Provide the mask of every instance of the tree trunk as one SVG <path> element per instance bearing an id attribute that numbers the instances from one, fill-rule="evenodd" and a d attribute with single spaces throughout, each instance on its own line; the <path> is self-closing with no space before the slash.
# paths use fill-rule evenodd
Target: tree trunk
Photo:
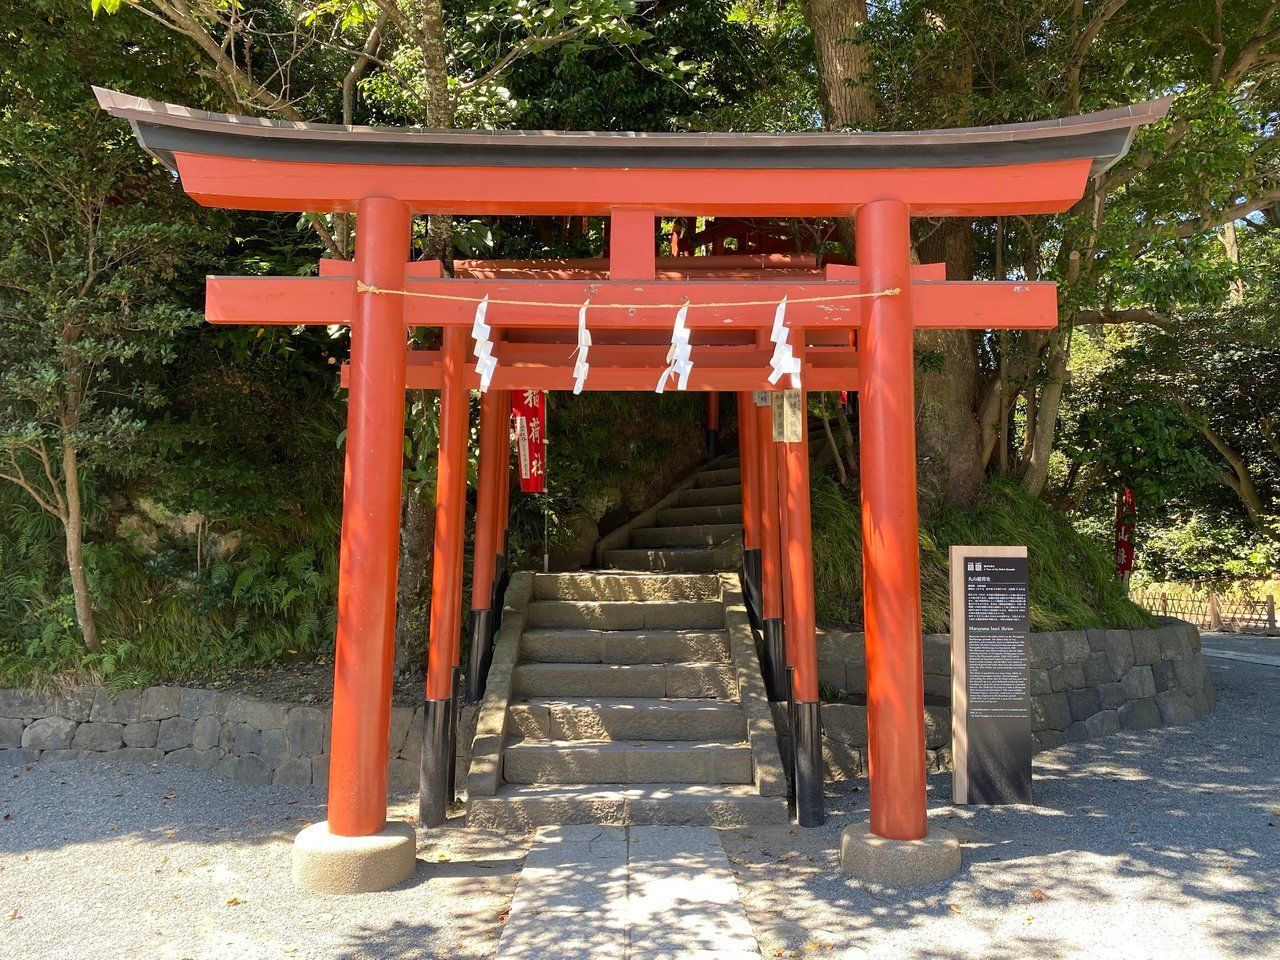
<path id="1" fill-rule="evenodd" d="M 434 485 L 410 486 L 402 510 L 394 669 L 397 674 L 412 670 L 415 665 L 424 665 L 428 630 L 434 532 Z"/>
<path id="2" fill-rule="evenodd" d="M 977 412 L 981 378 L 973 332 L 960 330 L 929 330 L 916 332 L 915 345 L 924 362 L 917 370 L 917 434 L 919 491 L 922 514 L 929 517 L 943 504 L 969 506 L 977 500 L 985 481 L 982 428 Z M 948 280 L 972 280 L 973 258 L 973 235 L 969 221 L 947 218 L 916 245 L 922 262 L 945 262 Z"/>
<path id="3" fill-rule="evenodd" d="M 1048 478 L 1049 462 L 1056 430 L 1056 424 L 1067 374 L 1068 349 L 1066 335 L 1061 329 L 1053 334 L 1049 348 L 1050 354 L 1047 380 L 1041 388 L 1034 410 L 1034 429 L 1022 483 L 1023 490 L 1033 497 L 1040 497 Z M 1032 428 L 1030 403 L 1028 409 L 1028 431 Z"/>
<path id="4" fill-rule="evenodd" d="M 869 74 L 868 52 L 863 44 L 851 40 L 867 19 L 867 0 L 804 0 L 803 9 L 806 22 L 812 34 L 819 87 L 828 129 L 864 128 L 874 118 L 875 110 L 872 88 L 868 82 Z"/>
<path id="5" fill-rule="evenodd" d="M 78 474 L 78 458 L 74 447 L 66 444 L 63 451 L 63 482 L 65 489 L 66 512 L 62 518 L 66 544 L 66 555 L 72 586 L 77 622 L 87 649 L 95 650 L 100 647 L 91 595 L 84 562 L 83 543 L 83 517 Z"/>

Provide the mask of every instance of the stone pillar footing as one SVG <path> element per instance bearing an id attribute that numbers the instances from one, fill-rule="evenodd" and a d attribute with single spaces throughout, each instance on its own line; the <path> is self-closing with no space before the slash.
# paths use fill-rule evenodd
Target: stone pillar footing
<path id="1" fill-rule="evenodd" d="M 405 881 L 413 875 L 416 862 L 416 839 L 413 826 L 403 822 L 388 822 L 384 829 L 372 835 L 351 837 L 332 834 L 327 821 L 307 826 L 296 836 L 292 856 L 292 872 L 295 885 L 309 891 L 333 894 L 350 894 L 380 891 Z"/>
<path id="2" fill-rule="evenodd" d="M 844 872 L 868 884 L 895 887 L 925 886 L 940 882 L 956 873 L 961 868 L 961 850 L 958 837 L 942 827 L 931 827 L 926 838 L 905 841 L 883 838 L 872 833 L 868 823 L 847 826 L 841 833 L 841 862 Z"/>

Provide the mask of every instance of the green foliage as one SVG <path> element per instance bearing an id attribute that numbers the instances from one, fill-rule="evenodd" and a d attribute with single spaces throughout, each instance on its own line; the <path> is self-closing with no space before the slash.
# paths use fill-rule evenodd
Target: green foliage
<path id="1" fill-rule="evenodd" d="M 89 101 L 89 81 L 191 105 L 270 113 L 274 91 L 304 118 L 338 120 L 343 114 L 343 80 L 383 7 L 345 1 L 213 3 L 209 10 L 237 13 L 168 31 L 112 0 L 34 0 L 7 12 L 0 90 L 0 284 L 0 433 L 24 475 L 41 478 L 40 452 L 69 441 L 84 456 L 85 554 L 105 645 L 88 657 L 78 645 L 60 523 L 14 484 L 0 484 L 0 683 L 81 670 L 120 685 L 276 661 L 324 649 L 332 635 L 343 403 L 332 387 L 347 348 L 346 333 L 199 327 L 200 272 L 305 274 L 324 249 L 305 217 L 214 216 L 186 202 L 170 177 L 137 151 L 123 126 L 103 120 Z M 1270 0 L 1227 3 L 1217 32 L 1213 5 L 1192 0 L 1124 5 L 1070 71 L 1076 32 L 1070 5 L 979 0 L 907 0 L 871 6 L 870 23 L 847 41 L 867 44 L 878 127 L 903 129 L 1039 119 L 1177 92 L 1171 118 L 1140 133 L 1132 158 L 1106 181 L 1105 206 L 1003 224 L 1003 273 L 1063 280 L 1063 317 L 1076 311 L 1155 310 L 1169 328 L 1076 330 L 1053 499 L 1073 513 L 1082 537 L 1058 513 L 999 481 L 975 510 L 946 510 L 926 522 L 921 539 L 925 628 L 942 629 L 946 618 L 946 545 L 957 541 L 1028 543 L 1032 554 L 1033 619 L 1038 627 L 1142 624 L 1113 579 L 1106 543 L 1115 486 L 1137 488 L 1147 568 L 1189 578 L 1275 569 L 1275 540 L 1251 526 L 1206 426 L 1248 465 L 1264 507 L 1274 515 L 1280 472 L 1274 440 L 1277 269 L 1272 208 L 1253 206 L 1237 270 L 1209 229 L 1225 208 L 1275 190 L 1274 76 L 1260 71 L 1235 86 L 1211 75 L 1216 55 L 1229 66 L 1246 50 Z M 355 122 L 632 130 L 810 130 L 823 125 L 803 4 L 731 0 L 686 4 L 636 4 L 631 0 L 566 0 L 549 5 L 496 0 L 444 7 L 444 64 L 427 62 L 421 38 L 391 21 L 352 98 Z M 552 552 L 567 555 L 651 502 L 699 459 L 701 397 L 593 394 L 552 398 L 549 494 L 514 497 L 513 546 L 518 564 L 540 564 L 545 523 Z M 838 486 L 816 477 L 813 489 L 815 573 L 820 617 L 828 623 L 861 620 L 859 515 Z M 600 256 L 605 242 L 602 220 L 480 217 L 452 225 L 456 252 L 477 257 Z M 974 339 L 983 377 L 1008 364 L 1025 399 L 1048 381 L 1039 334 Z M 405 486 L 428 491 L 435 484 L 436 400 L 412 396 L 407 421 Z M 968 238 L 975 275 L 995 274 L 996 226 L 979 220 Z M 60 415 L 77 370 L 92 372 L 82 418 L 69 426 Z M 83 294 L 89 236 L 111 267 Z M 209 49 L 229 52 L 234 66 L 271 89 L 261 96 L 209 57 Z M 921 375 L 941 376 L 948 355 L 930 346 L 918 354 Z M 344 250 L 350 219 L 334 214 L 323 222 Z M 90 233 L 79 230 L 86 198 L 103 212 Z M 1250 281 L 1243 303 L 1227 304 L 1234 280 Z M 421 5 L 399 3 L 410 24 L 424 23 Z M 78 333 L 69 340 L 48 335 L 59 324 Z"/>
<path id="2" fill-rule="evenodd" d="M 611 530 L 654 502 L 702 458 L 701 416 L 705 401 L 702 395 L 586 392 L 580 395 L 553 394 L 549 403 L 547 493 L 536 497 L 513 492 L 511 531 L 513 554 L 519 567 L 541 569 L 544 535 L 554 556 L 569 551 L 575 543 L 594 542 L 594 532 Z"/>
<path id="3" fill-rule="evenodd" d="M 1149 627 L 1152 618 L 1128 600 L 1124 588 L 1115 575 L 1110 555 L 1073 529 L 1060 513 L 1021 492 L 1015 484 L 1000 480 L 991 485 L 985 502 L 969 511 L 948 507 L 921 525 L 921 561 L 923 630 L 942 633 L 949 629 L 949 546 L 958 544 L 1025 545 L 1028 549 L 1032 627 L 1041 631 L 1103 626 L 1127 628 Z M 830 477 L 813 478 L 811 503 L 813 528 L 815 596 L 819 621 L 830 624 L 861 624 L 862 616 L 861 524 L 857 508 Z"/>

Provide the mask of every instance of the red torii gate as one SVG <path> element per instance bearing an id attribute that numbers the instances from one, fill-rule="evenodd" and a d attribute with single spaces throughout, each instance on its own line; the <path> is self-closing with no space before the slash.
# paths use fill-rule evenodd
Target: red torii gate
<path id="1" fill-rule="evenodd" d="M 750 391 L 779 389 L 768 382 L 772 305 L 783 299 L 804 390 L 859 390 L 871 828 L 879 837 L 911 841 L 927 836 L 913 379 L 914 328 L 1048 328 L 1057 324 L 1054 283 L 947 282 L 938 267 L 911 264 L 910 218 L 1062 212 L 1080 200 L 1089 177 L 1122 157 L 1137 127 L 1165 115 L 1167 100 L 1056 121 L 918 133 L 858 134 L 627 134 L 402 130 L 287 123 L 201 112 L 96 88 L 101 107 L 131 122 L 142 145 L 180 176 L 184 190 L 204 205 L 293 212 L 353 212 L 358 214 L 355 263 L 325 261 L 317 278 L 208 278 L 207 311 L 211 323 L 351 326 L 349 394 L 327 832 L 333 837 L 370 838 L 384 830 L 405 388 L 441 390 L 440 444 L 421 811 L 426 826 L 443 821 L 461 628 L 468 393 L 480 383 L 469 363 L 469 331 L 478 301 L 488 296 L 498 365 L 481 405 L 481 465 L 471 606 L 473 639 L 489 629 L 505 524 L 508 391 L 520 389 L 570 390 L 576 309 L 589 298 L 592 337 L 588 390 L 652 390 L 665 366 L 673 312 L 686 302 L 695 351 L 688 390 L 735 392 L 740 412 L 745 568 L 755 584 L 766 637 L 765 671 L 772 699 L 790 695 L 795 723 L 797 811 L 802 826 L 822 822 L 821 756 L 810 540 L 808 442 L 773 443 L 767 408 L 755 407 Z M 410 218 L 425 213 L 481 215 L 602 215 L 611 218 L 608 261 L 455 263 L 452 277 L 439 262 L 411 262 Z M 654 237 L 657 217 L 850 217 L 856 219 L 856 267 L 815 268 L 811 260 L 783 255 L 657 258 Z M 407 350 L 407 326 L 442 327 L 439 350 Z M 475 694 L 485 664 L 473 656 L 470 687 Z"/>

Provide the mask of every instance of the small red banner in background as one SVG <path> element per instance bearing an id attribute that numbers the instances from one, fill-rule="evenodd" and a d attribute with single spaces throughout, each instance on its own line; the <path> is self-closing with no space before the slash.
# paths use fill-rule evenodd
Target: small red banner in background
<path id="1" fill-rule="evenodd" d="M 546 488 L 546 445 L 545 428 L 546 392 L 537 390 L 521 390 L 512 392 L 512 408 L 521 491 L 528 493 L 543 493 Z"/>
<path id="2" fill-rule="evenodd" d="M 1125 487 L 1117 494 L 1115 524 L 1115 561 L 1117 573 L 1121 579 L 1127 582 L 1134 565 L 1134 543 L 1136 528 L 1136 498 L 1132 488 Z"/>

